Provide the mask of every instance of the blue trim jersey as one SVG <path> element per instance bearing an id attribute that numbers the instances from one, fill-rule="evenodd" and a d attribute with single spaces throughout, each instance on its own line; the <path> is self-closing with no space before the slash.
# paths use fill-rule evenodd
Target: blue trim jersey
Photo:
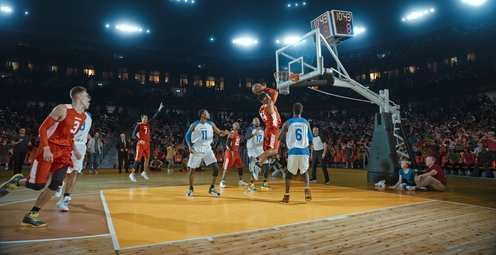
<path id="1" fill-rule="evenodd" d="M 91 128 L 92 122 L 92 117 L 90 113 L 85 111 L 86 116 L 86 120 L 85 121 L 78 132 L 76 133 L 74 137 L 74 141 L 78 143 L 82 143 L 86 144 L 88 140 L 88 134 Z"/>
<path id="2" fill-rule="evenodd" d="M 288 130 L 286 134 L 286 141 L 288 149 L 288 155 L 310 155 L 309 147 L 309 143 L 313 140 L 313 135 L 310 129 L 309 123 L 306 119 L 302 118 L 292 118 L 287 121 L 288 123 Z"/>
<path id="3" fill-rule="evenodd" d="M 207 150 L 211 150 L 211 144 L 213 141 L 214 132 L 213 131 L 212 122 L 207 120 L 205 124 L 200 123 L 200 121 L 196 121 L 194 122 L 195 128 L 192 132 L 191 137 L 191 141 L 193 148 L 196 152 L 206 152 Z"/>
<path id="4" fill-rule="evenodd" d="M 255 127 L 251 126 L 250 129 L 253 136 L 247 140 L 247 149 L 257 149 L 261 148 L 263 151 L 264 139 L 264 130 L 261 126 L 259 132 L 257 135 L 254 135 Z"/>

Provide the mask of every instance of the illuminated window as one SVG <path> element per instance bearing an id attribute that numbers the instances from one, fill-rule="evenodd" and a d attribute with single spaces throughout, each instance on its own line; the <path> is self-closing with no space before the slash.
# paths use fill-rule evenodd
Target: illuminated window
<path id="1" fill-rule="evenodd" d="M 430 62 L 432 63 L 428 63 L 428 69 L 432 71 L 430 72 L 437 72 L 437 62 Z"/>
<path id="2" fill-rule="evenodd" d="M 128 70 L 125 68 L 119 68 L 118 73 L 118 78 L 121 80 L 127 80 L 129 79 Z"/>
<path id="3" fill-rule="evenodd" d="M 373 82 L 374 81 L 378 78 L 380 78 L 380 72 L 372 72 L 369 74 L 370 78 L 370 82 Z"/>
<path id="4" fill-rule="evenodd" d="M 194 86 L 202 87 L 203 85 L 203 80 L 200 78 L 202 77 L 196 76 L 194 78 Z"/>
<path id="5" fill-rule="evenodd" d="M 408 66 L 410 67 L 405 67 L 405 70 L 404 68 L 405 73 L 413 73 L 411 74 L 415 73 L 416 69 L 416 66 Z"/>
<path id="6" fill-rule="evenodd" d="M 467 60 L 470 61 L 474 61 L 475 59 L 475 54 L 474 53 L 471 53 L 467 54 Z"/>
<path id="7" fill-rule="evenodd" d="M 58 72 L 59 67 L 54 65 L 52 66 L 50 66 L 49 69 L 51 72 Z"/>
<path id="8" fill-rule="evenodd" d="M 135 80 L 136 80 L 141 84 L 145 84 L 145 75 L 143 74 L 136 73 L 135 76 Z"/>
<path id="9" fill-rule="evenodd" d="M 37 64 L 28 63 L 28 67 L 31 71 L 36 72 L 38 71 L 39 67 Z"/>
<path id="10" fill-rule="evenodd" d="M 6 65 L 7 68 L 16 71 L 14 70 L 18 70 L 19 66 L 19 62 L 8 61 L 7 60 Z"/>
<path id="11" fill-rule="evenodd" d="M 217 89 L 221 90 L 224 90 L 224 85 L 225 87 L 224 82 L 222 78 L 221 81 L 219 83 L 219 88 Z"/>
<path id="12" fill-rule="evenodd" d="M 164 83 L 165 81 L 165 83 L 169 83 L 169 74 L 167 73 L 165 73 Z"/>
<path id="13" fill-rule="evenodd" d="M 457 62 L 457 57 L 451 57 L 453 58 L 446 59 L 443 61 L 446 65 L 451 67 L 455 65 Z"/>
<path id="14" fill-rule="evenodd" d="M 185 74 L 181 74 L 180 77 L 180 84 L 181 86 L 189 84 L 188 83 L 188 76 Z"/>
<path id="15" fill-rule="evenodd" d="M 84 69 L 83 72 L 89 77 L 94 76 L 95 74 L 95 70 L 93 69 Z"/>
<path id="16" fill-rule="evenodd" d="M 215 85 L 215 80 L 207 80 L 206 83 L 206 87 L 209 88 L 216 86 Z"/>
<path id="17" fill-rule="evenodd" d="M 155 83 L 159 83 L 160 81 L 160 72 L 156 71 L 151 71 L 150 73 L 149 80 L 150 82 Z"/>
<path id="18" fill-rule="evenodd" d="M 366 79 L 366 74 L 362 74 L 361 77 L 361 81 L 365 81 Z"/>

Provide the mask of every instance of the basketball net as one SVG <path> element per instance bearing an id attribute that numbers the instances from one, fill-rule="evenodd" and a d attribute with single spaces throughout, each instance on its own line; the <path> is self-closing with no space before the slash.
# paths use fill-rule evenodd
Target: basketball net
<path id="1" fill-rule="evenodd" d="M 280 94 L 287 95 L 290 93 L 289 87 L 291 83 L 292 82 L 296 82 L 299 80 L 299 75 L 293 73 L 289 71 L 284 70 L 282 71 L 276 72 L 274 73 L 274 77 L 278 86 L 278 90 Z M 291 82 L 288 82 L 288 81 L 292 81 Z"/>

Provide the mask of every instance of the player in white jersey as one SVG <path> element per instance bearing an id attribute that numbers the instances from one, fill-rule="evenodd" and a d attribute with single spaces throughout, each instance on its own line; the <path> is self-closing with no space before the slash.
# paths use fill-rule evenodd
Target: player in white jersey
<path id="1" fill-rule="evenodd" d="M 260 121 L 256 116 L 252 122 L 252 126 L 249 127 L 246 132 L 245 137 L 247 141 L 247 151 L 250 161 L 249 165 L 249 169 L 251 173 L 251 182 L 248 188 L 251 192 L 256 192 L 257 190 L 254 185 L 254 180 L 258 180 L 258 175 L 260 168 L 255 164 L 257 161 L 256 157 L 260 156 L 264 151 L 264 129 L 260 125 Z M 269 172 L 269 161 L 265 161 L 265 163 L 261 166 L 264 171 L 264 176 L 262 188 L 270 188 L 267 183 L 267 180 Z"/>
<path id="2" fill-rule="evenodd" d="M 309 187 L 309 175 L 307 171 L 309 167 L 309 157 L 310 153 L 309 149 L 310 143 L 313 139 L 313 137 L 310 126 L 307 120 L 301 117 L 301 114 L 303 110 L 303 106 L 299 103 L 295 103 L 293 106 L 293 118 L 292 118 L 285 122 L 278 136 L 278 140 L 282 140 L 285 135 L 286 137 L 286 142 L 288 149 L 288 159 L 287 168 L 288 172 L 286 175 L 286 192 L 282 201 L 288 204 L 290 196 L 289 193 L 291 181 L 291 177 L 299 172 L 304 175 L 305 185 L 305 200 L 309 201 L 312 199 Z"/>
<path id="3" fill-rule="evenodd" d="M 214 123 L 210 121 L 210 113 L 205 109 L 201 109 L 198 114 L 200 118 L 200 120 L 193 122 L 187 132 L 185 138 L 190 151 L 190 156 L 188 161 L 189 175 L 189 181 L 190 187 L 186 196 L 191 197 L 194 193 L 193 184 L 195 169 L 201 165 L 202 159 L 207 166 L 213 166 L 213 173 L 212 182 L 208 192 L 216 196 L 220 196 L 219 192 L 215 190 L 214 186 L 218 175 L 219 167 L 215 156 L 212 150 L 211 144 L 213 141 L 214 132 L 221 136 L 225 136 L 229 134 L 228 130 L 221 131 Z"/>
<path id="4" fill-rule="evenodd" d="M 86 116 L 86 119 L 80 130 L 75 134 L 74 138 L 74 142 L 78 152 L 81 154 L 81 158 L 77 159 L 73 151 L 71 156 L 74 166 L 75 167 L 68 167 L 67 174 L 69 175 L 65 189 L 64 195 L 61 199 L 56 205 L 62 212 L 66 212 L 69 210 L 68 207 L 69 202 L 71 199 L 70 195 L 75 185 L 77 178 L 78 174 L 82 171 L 84 163 L 85 156 L 87 148 L 87 144 L 89 137 L 89 132 L 91 128 L 92 124 L 92 120 L 90 112 L 85 112 Z M 55 197 L 60 197 L 62 194 L 62 189 L 64 186 L 64 181 L 61 186 L 56 190 Z"/>

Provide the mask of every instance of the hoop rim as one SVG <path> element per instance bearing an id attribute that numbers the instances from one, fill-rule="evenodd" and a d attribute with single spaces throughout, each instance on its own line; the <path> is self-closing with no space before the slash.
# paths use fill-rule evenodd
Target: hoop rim
<path id="1" fill-rule="evenodd" d="M 282 71 L 277 71 L 273 73 L 274 77 L 278 78 L 289 79 L 293 74 L 294 76 L 294 73 L 290 71 L 286 70 L 280 70 Z M 282 74 L 288 74 L 286 75 L 280 75 Z"/>

